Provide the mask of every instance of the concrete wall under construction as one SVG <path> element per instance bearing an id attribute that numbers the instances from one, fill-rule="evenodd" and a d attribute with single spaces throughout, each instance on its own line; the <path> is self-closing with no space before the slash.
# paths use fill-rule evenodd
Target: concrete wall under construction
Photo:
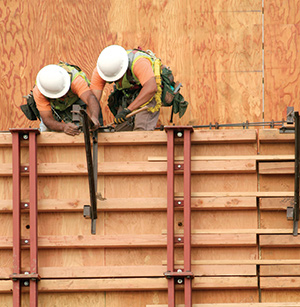
<path id="1" fill-rule="evenodd" d="M 163 274 L 166 270 L 167 252 L 167 136 L 165 131 L 147 132 L 100 133 L 98 153 L 98 216 L 95 235 L 91 234 L 90 220 L 83 218 L 83 205 L 89 204 L 89 190 L 83 134 L 72 138 L 61 133 L 43 133 L 37 136 L 38 150 L 38 255 L 40 280 L 38 284 L 40 306 L 81 306 L 89 304 L 106 307 L 125 306 L 138 307 L 168 304 L 168 283 Z M 293 203 L 294 187 L 294 134 L 280 134 L 277 129 L 226 129 L 220 130 L 195 130 L 192 134 L 191 190 L 192 194 L 192 240 L 193 304 L 200 306 L 227 302 L 231 306 L 247 306 L 247 303 L 270 302 L 275 304 L 267 306 L 289 306 L 287 302 L 300 302 L 300 238 L 292 235 L 293 223 L 286 218 L 286 207 Z M 12 243 L 13 228 L 12 215 L 12 137 L 10 133 L 0 133 L 0 296 L 1 306 L 12 306 L 12 282 L 9 278 L 13 266 Z M 30 229 L 28 211 L 24 209 L 21 216 L 21 238 L 28 237 Z M 175 234 L 182 234 L 184 225 L 182 209 L 176 209 L 175 214 Z M 21 202 L 29 201 L 28 178 L 24 173 L 21 178 Z M 183 250 L 180 242 L 175 249 L 175 268 L 181 268 L 183 264 Z M 182 195 L 182 176 L 180 172 L 175 175 L 175 195 L 179 200 Z M 24 139 L 21 143 L 21 165 L 28 165 L 28 145 Z M 22 248 L 22 271 L 29 270 L 29 249 Z M 184 304 L 183 285 L 177 285 L 176 290 L 176 304 Z M 176 161 L 182 161 L 183 151 L 180 139 L 175 146 Z M 22 306 L 28 306 L 28 287 L 22 287 Z"/>

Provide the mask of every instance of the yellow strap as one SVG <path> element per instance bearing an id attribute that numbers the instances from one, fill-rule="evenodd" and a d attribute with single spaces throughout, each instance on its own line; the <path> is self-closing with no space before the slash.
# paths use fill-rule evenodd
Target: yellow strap
<path id="1" fill-rule="evenodd" d="M 148 108 L 148 112 L 152 112 L 153 113 L 160 110 L 161 104 L 161 95 L 162 91 L 161 84 L 161 60 L 158 58 L 156 58 L 154 64 L 154 74 L 156 81 L 157 87 L 157 91 L 155 95 L 154 96 L 155 102 L 156 100 L 156 104 L 154 107 L 150 107 Z M 146 106 L 151 100 L 152 102 L 153 96 L 149 101 L 141 106 L 142 107 Z"/>

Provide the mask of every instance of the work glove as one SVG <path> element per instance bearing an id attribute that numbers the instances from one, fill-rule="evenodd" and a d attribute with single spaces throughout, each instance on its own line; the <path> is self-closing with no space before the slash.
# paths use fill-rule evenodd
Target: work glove
<path id="1" fill-rule="evenodd" d="M 131 113 L 131 111 L 127 108 L 125 108 L 115 116 L 114 121 L 115 124 L 120 124 L 124 122 L 125 122 L 126 118 L 127 115 Z"/>

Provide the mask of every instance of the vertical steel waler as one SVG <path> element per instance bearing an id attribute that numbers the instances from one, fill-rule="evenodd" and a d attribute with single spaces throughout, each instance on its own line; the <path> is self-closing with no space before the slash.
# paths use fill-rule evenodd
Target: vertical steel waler
<path id="1" fill-rule="evenodd" d="M 191 133 L 194 129 L 190 126 L 170 126 L 165 128 L 167 135 L 167 272 L 163 274 L 168 278 L 168 307 L 175 307 L 175 284 L 184 284 L 185 307 L 192 307 L 192 279 L 194 276 L 191 270 Z M 174 207 L 183 207 L 184 215 L 184 232 L 183 236 L 174 236 Z M 183 200 L 174 200 L 174 175 L 180 171 L 183 171 L 183 189 L 184 195 Z M 175 272 L 174 263 L 174 246 L 183 243 L 184 250 L 184 270 L 180 269 Z M 175 163 L 174 155 L 175 143 L 175 138 L 179 139 L 183 138 L 184 158 L 184 163 Z"/>
<path id="2" fill-rule="evenodd" d="M 38 236 L 37 229 L 37 134 L 39 134 L 39 129 L 19 129 L 10 129 L 12 136 L 12 155 L 13 199 L 13 274 L 9 276 L 13 282 L 13 307 L 17 307 L 21 306 L 21 286 L 29 286 L 30 294 L 30 307 L 34 307 L 38 306 L 38 295 L 37 282 L 40 278 L 38 274 L 38 244 L 37 240 Z M 21 239 L 21 209 L 29 210 L 30 230 L 30 238 Z M 30 246 L 30 272 L 21 272 L 21 246 Z M 21 173 L 29 174 L 29 202 L 23 203 L 21 201 Z M 21 166 L 20 151 L 20 139 L 29 142 L 29 166 Z"/>

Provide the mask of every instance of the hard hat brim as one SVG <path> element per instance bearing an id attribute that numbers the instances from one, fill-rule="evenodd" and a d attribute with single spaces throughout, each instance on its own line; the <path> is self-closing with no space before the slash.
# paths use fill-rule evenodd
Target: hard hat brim
<path id="1" fill-rule="evenodd" d="M 108 76 L 103 73 L 99 68 L 98 62 L 101 60 L 101 53 L 97 61 L 97 71 L 101 78 L 107 82 L 113 82 L 118 80 L 126 73 L 128 66 L 128 56 L 126 51 L 123 47 L 117 46 L 120 47 L 120 54 L 122 62 L 122 66 L 119 72 L 115 76 L 111 77 Z M 108 48 L 112 46 L 107 47 Z"/>
<path id="2" fill-rule="evenodd" d="M 46 66 L 40 70 L 37 76 L 36 81 L 37 86 L 40 92 L 45 96 L 49 98 L 55 99 L 63 96 L 69 91 L 71 83 L 71 78 L 68 72 L 63 68 L 57 65 L 52 64 L 54 65 L 52 66 L 56 66 L 56 68 L 62 75 L 64 79 L 64 87 L 60 92 L 56 93 L 55 94 L 44 89 L 39 80 L 39 73 L 40 75 L 42 71 L 48 67 Z"/>

